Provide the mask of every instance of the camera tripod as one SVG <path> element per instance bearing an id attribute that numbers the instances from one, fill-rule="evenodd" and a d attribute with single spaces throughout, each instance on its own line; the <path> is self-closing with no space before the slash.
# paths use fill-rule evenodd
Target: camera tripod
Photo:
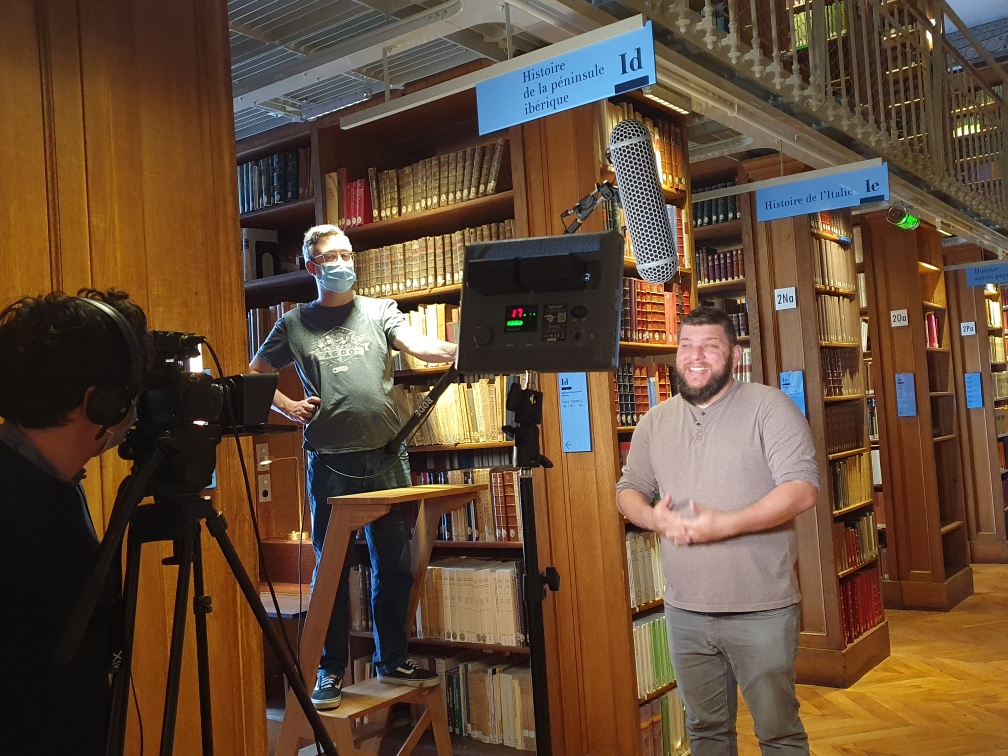
<path id="1" fill-rule="evenodd" d="M 129 529 L 123 592 L 125 641 L 121 662 L 113 680 L 107 756 L 120 756 L 124 753 L 142 547 L 146 543 L 173 541 L 175 553 L 163 563 L 178 566 L 178 570 L 160 748 L 161 756 L 173 753 L 190 577 L 194 588 L 193 611 L 194 615 L 202 746 L 203 756 L 210 756 L 213 752 L 207 624 L 206 615 L 212 611 L 211 598 L 204 592 L 201 523 L 212 534 L 299 702 L 326 756 L 337 756 L 337 752 L 313 704 L 292 657 L 272 626 L 255 587 L 226 532 L 227 522 L 211 503 L 184 483 L 176 487 L 181 492 L 155 494 L 154 503 L 138 506 L 148 487 L 159 476 L 189 475 L 198 479 L 203 471 L 184 465 L 195 457 L 198 469 L 200 444 L 215 448 L 220 439 L 218 426 L 191 426 L 186 438 L 160 439 L 150 456 L 122 481 L 97 558 L 95 568 L 70 613 L 71 618 L 57 646 L 54 660 L 69 659 L 74 653 L 87 626 L 113 560 L 118 556 L 127 525 Z M 184 457 L 181 463 L 167 449 Z"/>

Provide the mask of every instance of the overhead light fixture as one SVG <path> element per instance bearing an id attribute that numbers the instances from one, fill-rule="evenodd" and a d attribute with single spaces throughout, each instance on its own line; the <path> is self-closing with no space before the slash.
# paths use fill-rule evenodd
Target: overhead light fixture
<path id="1" fill-rule="evenodd" d="M 907 206 L 901 204 L 897 204 L 890 207 L 887 213 L 887 220 L 892 224 L 904 230 L 912 230 L 918 228 L 920 224 L 920 219 L 912 214 Z"/>
<path id="2" fill-rule="evenodd" d="M 643 95 L 650 100 L 683 115 L 690 115 L 692 106 L 692 100 L 686 95 L 675 92 L 661 85 L 652 85 L 646 86 L 641 90 Z"/>

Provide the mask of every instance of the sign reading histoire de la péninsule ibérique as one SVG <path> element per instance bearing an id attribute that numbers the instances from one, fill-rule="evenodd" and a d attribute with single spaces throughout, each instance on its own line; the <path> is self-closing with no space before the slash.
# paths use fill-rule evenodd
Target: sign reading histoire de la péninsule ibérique
<path id="1" fill-rule="evenodd" d="M 482 135 L 657 83 L 653 34 L 650 20 L 639 28 L 595 42 L 544 61 L 477 83 L 476 87 L 479 131 Z"/>

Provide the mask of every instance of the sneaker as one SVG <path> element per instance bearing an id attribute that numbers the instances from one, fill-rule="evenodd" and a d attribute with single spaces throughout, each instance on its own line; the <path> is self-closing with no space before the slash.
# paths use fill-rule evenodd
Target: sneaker
<path id="1" fill-rule="evenodd" d="M 318 674 L 317 682 L 310 699 L 317 710 L 327 710 L 339 707 L 341 703 L 342 683 L 342 678 L 321 670 Z"/>
<path id="2" fill-rule="evenodd" d="M 392 669 L 378 669 L 378 678 L 380 682 L 390 684 L 397 684 L 415 687 L 432 687 L 440 684 L 441 680 L 439 675 L 417 666 L 412 660 L 408 659 Z"/>

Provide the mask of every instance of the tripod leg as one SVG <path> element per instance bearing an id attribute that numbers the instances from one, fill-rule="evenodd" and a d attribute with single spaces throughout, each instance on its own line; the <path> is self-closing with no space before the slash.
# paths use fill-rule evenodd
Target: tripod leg
<path id="1" fill-rule="evenodd" d="M 209 664 L 206 614 L 212 610 L 210 597 L 204 594 L 203 570 L 201 540 L 198 534 L 193 543 L 193 584 L 194 588 L 193 609 L 195 621 L 196 654 L 197 660 L 203 756 L 213 756 L 213 747 Z"/>
<path id="2" fill-rule="evenodd" d="M 127 554 L 123 593 L 124 613 L 124 644 L 119 670 L 114 674 L 112 692 L 112 703 L 109 726 L 109 734 L 106 752 L 107 756 L 120 756 L 124 753 L 134 639 L 141 557 L 142 542 L 131 532 L 127 542 Z"/>
<path id="3" fill-rule="evenodd" d="M 207 528 L 217 542 L 263 633 L 264 637 L 277 657 L 291 687 L 317 739 L 327 756 L 339 756 L 303 682 L 300 671 L 272 627 L 261 601 L 257 587 L 253 584 L 239 557 L 226 533 L 226 522 L 221 514 L 216 512 L 206 518 Z"/>
<path id="4" fill-rule="evenodd" d="M 173 749 L 181 672 L 187 604 L 195 538 L 198 537 L 198 523 L 192 523 L 192 527 L 196 530 L 195 536 L 191 531 L 174 543 L 175 556 L 178 560 L 178 571 L 165 700 L 160 749 L 161 756 L 171 756 Z"/>

